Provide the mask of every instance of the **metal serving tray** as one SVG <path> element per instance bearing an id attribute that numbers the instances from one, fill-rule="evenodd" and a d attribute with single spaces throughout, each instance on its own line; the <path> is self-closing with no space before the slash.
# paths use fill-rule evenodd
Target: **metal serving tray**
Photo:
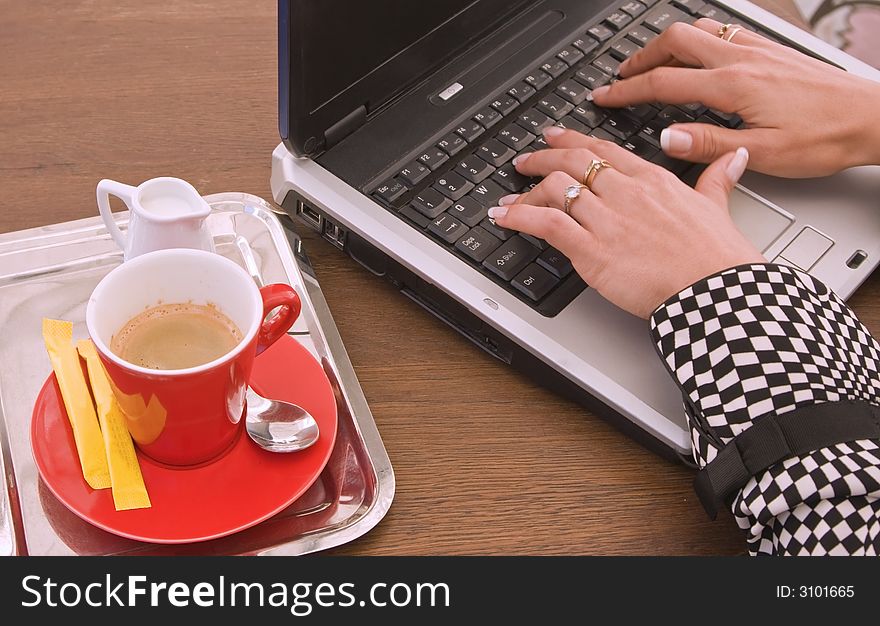
<path id="1" fill-rule="evenodd" d="M 394 475 L 378 431 L 321 290 L 295 233 L 283 227 L 267 202 L 249 194 L 224 193 L 205 196 L 214 211 L 208 219 L 218 252 L 240 263 L 261 283 L 286 282 L 296 288 L 302 298 L 302 315 L 289 333 L 321 362 L 333 386 L 338 406 L 338 432 L 335 446 L 326 468 L 311 488 L 284 511 L 250 529 L 210 542 L 181 545 L 148 544 L 122 538 L 92 526 L 63 507 L 42 483 L 31 453 L 30 425 L 33 403 L 51 368 L 41 337 L 41 318 L 50 317 L 73 321 L 75 338 L 85 337 L 85 306 L 92 289 L 109 270 L 123 261 L 121 254 L 98 217 L 0 235 L 0 468 L 0 555 L 28 554 L 33 555 L 189 554 L 298 555 L 334 547 L 358 538 L 376 525 L 388 511 L 395 491 Z M 116 215 L 121 227 L 127 223 L 127 213 Z"/>

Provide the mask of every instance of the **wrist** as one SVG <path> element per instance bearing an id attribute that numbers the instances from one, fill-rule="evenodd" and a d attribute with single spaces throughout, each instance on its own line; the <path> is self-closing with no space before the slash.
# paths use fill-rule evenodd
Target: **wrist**
<path id="1" fill-rule="evenodd" d="M 848 166 L 880 165 L 880 125 L 876 124 L 877 111 L 880 106 L 880 83 L 866 79 L 858 78 L 858 87 L 854 114 L 850 118 L 853 123 L 847 138 L 846 148 L 849 154 Z"/>

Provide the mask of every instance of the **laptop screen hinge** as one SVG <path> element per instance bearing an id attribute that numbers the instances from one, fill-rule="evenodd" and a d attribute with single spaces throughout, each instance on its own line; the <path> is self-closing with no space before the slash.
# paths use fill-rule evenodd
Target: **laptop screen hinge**
<path id="1" fill-rule="evenodd" d="M 366 122 L 367 110 L 365 106 L 361 105 L 325 131 L 325 148 L 329 148 L 338 143 L 350 134 L 359 128 Z"/>

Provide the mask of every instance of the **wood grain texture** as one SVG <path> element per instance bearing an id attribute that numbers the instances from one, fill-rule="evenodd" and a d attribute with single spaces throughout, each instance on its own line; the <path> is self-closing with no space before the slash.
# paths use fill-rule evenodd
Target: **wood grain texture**
<path id="1" fill-rule="evenodd" d="M 691 491 L 692 472 L 653 455 L 574 404 L 557 397 L 485 355 L 329 245 L 307 233 L 307 247 L 395 468 L 398 490 L 388 517 L 366 537 L 332 552 L 342 554 L 743 554 L 744 540 L 729 514 L 709 523 Z M 103 177 L 134 183 L 159 175 L 175 175 L 190 181 L 203 193 L 245 191 L 269 198 L 270 153 L 277 143 L 275 2 L 180 2 L 87 0 L 52 3 L 0 0 L 0 184 L 4 205 L 0 211 L 0 233 L 95 215 L 94 184 Z M 873 330 L 880 329 L 880 279 L 874 277 L 853 300 L 854 307 Z"/>

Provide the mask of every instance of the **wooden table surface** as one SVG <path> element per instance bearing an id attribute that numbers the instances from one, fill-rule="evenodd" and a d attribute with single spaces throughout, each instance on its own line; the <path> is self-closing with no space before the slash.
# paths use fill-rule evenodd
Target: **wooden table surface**
<path id="1" fill-rule="evenodd" d="M 590 414 L 491 359 L 327 243 L 306 232 L 307 247 L 395 469 L 398 490 L 388 516 L 366 536 L 333 552 L 337 554 L 743 554 L 744 540 L 729 513 L 710 523 L 691 490 L 692 471 L 655 456 Z M 181 2 L 84 0 L 55 3 L 0 0 L 0 233 L 96 215 L 94 184 L 104 177 L 135 184 L 155 176 L 174 175 L 192 182 L 202 193 L 243 190 L 269 199 L 270 153 L 278 142 L 276 103 L 276 3 L 223 0 Z M 873 330 L 880 330 L 880 280 L 875 276 L 852 301 L 856 310 Z M 796 15 L 782 0 L 763 0 L 762 4 L 788 17 Z"/>

